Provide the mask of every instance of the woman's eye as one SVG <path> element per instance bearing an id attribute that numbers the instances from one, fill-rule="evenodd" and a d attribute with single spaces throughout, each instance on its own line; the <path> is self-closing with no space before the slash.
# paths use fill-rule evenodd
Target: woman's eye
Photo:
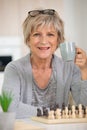
<path id="1" fill-rule="evenodd" d="M 35 34 L 32 35 L 34 36 L 40 36 L 40 34 L 39 33 L 35 33 Z"/>
<path id="2" fill-rule="evenodd" d="M 49 32 L 48 36 L 54 36 L 54 34 L 50 33 Z"/>

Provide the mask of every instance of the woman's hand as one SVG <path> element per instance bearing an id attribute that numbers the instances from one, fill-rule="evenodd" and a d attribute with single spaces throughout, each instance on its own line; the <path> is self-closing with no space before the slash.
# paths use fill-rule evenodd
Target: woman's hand
<path id="1" fill-rule="evenodd" d="M 81 69 L 82 78 L 83 80 L 87 80 L 87 56 L 85 51 L 80 48 L 76 48 L 76 52 L 75 63 L 78 67 L 79 65 L 80 71 Z"/>

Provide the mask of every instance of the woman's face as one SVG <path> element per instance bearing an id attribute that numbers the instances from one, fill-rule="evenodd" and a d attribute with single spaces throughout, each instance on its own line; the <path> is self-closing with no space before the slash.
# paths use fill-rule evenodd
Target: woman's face
<path id="1" fill-rule="evenodd" d="M 30 48 L 32 55 L 33 56 L 41 59 L 45 59 L 50 57 L 55 51 L 58 45 L 58 36 L 57 32 L 54 27 L 55 26 L 40 26 L 34 31 L 32 31 L 32 32 L 29 39 L 28 44 Z"/>

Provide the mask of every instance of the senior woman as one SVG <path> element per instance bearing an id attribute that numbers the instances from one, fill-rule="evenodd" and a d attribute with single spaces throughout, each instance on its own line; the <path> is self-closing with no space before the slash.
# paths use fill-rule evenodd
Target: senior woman
<path id="1" fill-rule="evenodd" d="M 64 26 L 63 22 L 58 14 L 55 10 L 51 9 L 46 9 L 44 10 L 33 10 L 29 12 L 28 11 L 28 15 L 23 24 L 23 30 L 24 38 L 25 42 L 30 49 L 30 53 L 18 60 L 10 62 L 7 66 L 5 70 L 5 73 L 3 86 L 3 90 L 10 91 L 12 92 L 14 96 L 13 101 L 9 109 L 9 111 L 15 111 L 16 113 L 16 117 L 19 118 L 24 118 L 36 115 L 37 109 L 37 107 L 42 107 L 44 106 L 49 108 L 50 106 L 56 104 L 54 103 L 58 103 L 60 108 L 64 102 L 65 106 L 66 105 L 68 104 L 68 100 L 70 89 L 74 100 L 78 105 L 80 103 L 84 105 L 87 105 L 87 59 L 86 54 L 82 49 L 78 48 L 77 47 L 77 52 L 75 60 L 75 63 L 71 62 L 64 62 L 61 58 L 57 57 L 54 53 L 58 47 L 61 42 L 64 42 Z"/>

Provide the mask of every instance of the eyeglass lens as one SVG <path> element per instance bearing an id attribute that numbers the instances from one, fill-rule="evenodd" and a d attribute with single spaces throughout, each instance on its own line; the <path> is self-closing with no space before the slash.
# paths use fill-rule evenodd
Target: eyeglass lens
<path id="1" fill-rule="evenodd" d="M 44 10 L 34 10 L 27 13 L 31 15 L 30 16 L 34 17 L 35 16 L 39 14 L 46 14 L 53 15 L 55 11 L 56 10 L 51 9 L 48 9 Z"/>

